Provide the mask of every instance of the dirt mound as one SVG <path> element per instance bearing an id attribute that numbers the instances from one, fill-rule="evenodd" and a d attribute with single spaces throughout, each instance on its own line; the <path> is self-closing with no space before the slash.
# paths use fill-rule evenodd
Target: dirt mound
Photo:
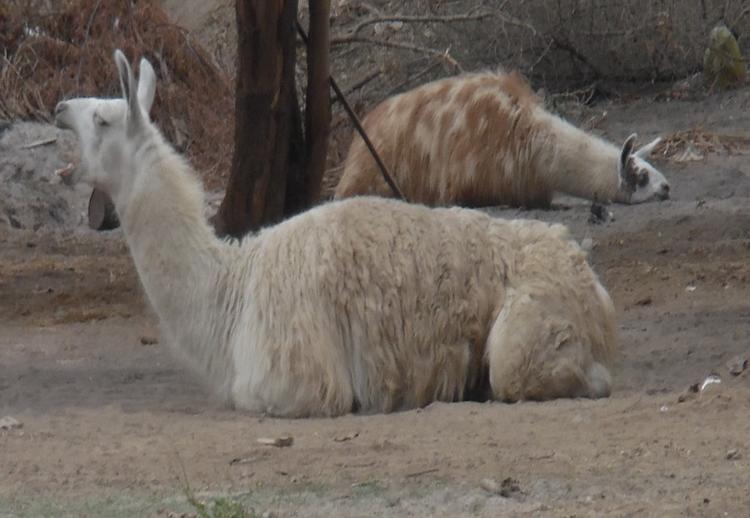
<path id="1" fill-rule="evenodd" d="M 63 167 L 75 153 L 77 147 L 71 132 L 65 132 L 45 123 L 20 122 L 0 129 L 0 232 L 9 229 L 71 228 L 86 224 L 86 210 L 90 189 L 82 185 L 72 188 L 62 185 L 55 171 Z"/>
<path id="2" fill-rule="evenodd" d="M 177 149 L 186 153 L 191 161 L 202 173 L 209 187 L 215 187 L 229 171 L 233 130 L 233 94 L 229 78 L 191 38 L 185 30 L 171 23 L 157 0 L 142 0 L 133 5 L 128 1 L 68 0 L 54 3 L 52 8 L 46 9 L 25 0 L 13 0 L 0 7 L 0 41 L 8 57 L 0 67 L 0 118 L 50 121 L 55 104 L 61 99 L 77 96 L 116 96 L 121 91 L 112 56 L 115 48 L 121 48 L 131 60 L 145 55 L 154 65 L 159 81 L 152 117 Z"/>

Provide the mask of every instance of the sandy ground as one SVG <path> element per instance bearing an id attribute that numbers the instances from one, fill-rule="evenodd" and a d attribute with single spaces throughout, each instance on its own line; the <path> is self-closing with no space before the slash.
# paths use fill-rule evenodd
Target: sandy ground
<path id="1" fill-rule="evenodd" d="M 750 508 L 750 371 L 731 376 L 726 363 L 750 353 L 750 88 L 691 102 L 638 102 L 598 105 L 589 115 L 608 113 L 598 128 L 618 142 L 635 128 L 643 141 L 657 134 L 692 129 L 732 136 L 730 149 L 721 146 L 701 160 L 657 162 L 673 183 L 674 199 L 663 203 L 614 208 L 616 221 L 601 225 L 588 224 L 588 205 L 563 199 L 557 210 L 545 212 L 495 211 L 500 215 L 567 222 L 577 237 L 593 239 L 592 261 L 619 308 L 621 352 L 613 397 L 599 401 L 577 400 L 509 405 L 493 403 L 434 404 L 423 409 L 389 415 L 347 416 L 335 419 L 276 420 L 226 410 L 154 339 L 159 336 L 119 231 L 96 234 L 80 226 L 20 229 L 0 225 L 0 417 L 13 416 L 23 427 L 0 431 L 0 516 L 164 516 L 189 510 L 184 491 L 186 480 L 202 499 L 229 494 L 261 514 L 288 516 L 749 516 Z M 259 444 L 257 438 L 285 436 L 293 436 L 292 447 L 276 448 Z M 715 372 L 723 381 L 695 394 L 687 389 Z M 486 483 L 485 478 L 506 489 L 501 495 Z"/>

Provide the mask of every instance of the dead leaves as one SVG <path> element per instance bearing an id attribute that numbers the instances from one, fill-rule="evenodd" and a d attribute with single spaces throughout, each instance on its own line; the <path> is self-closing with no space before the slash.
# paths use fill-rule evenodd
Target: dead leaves
<path id="1" fill-rule="evenodd" d="M 697 128 L 688 130 L 679 131 L 663 139 L 655 149 L 653 155 L 671 161 L 681 163 L 704 160 L 707 155 L 723 153 L 730 154 L 741 154 L 746 150 L 750 150 L 750 135 L 736 135 L 711 133 Z"/>

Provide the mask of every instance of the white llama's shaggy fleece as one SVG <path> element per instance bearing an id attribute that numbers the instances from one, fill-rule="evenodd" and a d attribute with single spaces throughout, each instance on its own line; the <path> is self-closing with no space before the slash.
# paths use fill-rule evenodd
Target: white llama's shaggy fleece
<path id="1" fill-rule="evenodd" d="M 504 221 L 467 209 L 432 209 L 379 198 L 359 198 L 321 206 L 233 245 L 216 240 L 201 215 L 202 193 L 199 185 L 166 146 L 153 148 L 168 158 L 153 160 L 154 168 L 143 173 L 150 180 L 135 194 L 123 216 L 123 225 L 146 290 L 160 317 L 170 340 L 236 407 L 283 416 L 338 415 L 356 409 L 366 412 L 385 412 L 424 405 L 434 400 L 461 400 L 468 394 L 508 400 L 605 395 L 610 391 L 607 371 L 615 345 L 614 311 L 608 296 L 563 226 L 531 221 Z"/>
<path id="2" fill-rule="evenodd" d="M 564 227 L 531 221 L 505 221 L 467 209 L 434 209 L 377 198 L 359 198 L 322 205 L 238 242 L 219 241 L 203 217 L 203 188 L 187 164 L 165 142 L 147 116 L 153 97 L 154 72 L 144 59 L 141 63 L 141 83 L 136 85 L 123 54 L 117 54 L 126 100 L 76 99 L 58 104 L 57 124 L 75 130 L 82 144 L 84 179 L 108 190 L 114 201 L 143 286 L 158 315 L 169 343 L 231 404 L 247 410 L 285 416 L 339 415 L 353 410 L 384 412 L 424 405 L 435 400 L 455 401 L 473 396 L 508 400 L 608 396 L 611 382 L 608 371 L 615 348 L 615 317 L 611 300 Z"/>

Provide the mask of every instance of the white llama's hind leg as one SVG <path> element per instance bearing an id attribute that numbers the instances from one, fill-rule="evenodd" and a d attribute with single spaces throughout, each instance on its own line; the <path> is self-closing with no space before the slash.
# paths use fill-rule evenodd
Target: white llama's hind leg
<path id="1" fill-rule="evenodd" d="M 609 396 L 612 379 L 606 367 L 594 360 L 589 348 L 580 342 L 575 335 L 572 325 L 565 319 L 550 313 L 544 302 L 530 295 L 511 290 L 488 336 L 486 352 L 489 369 L 490 388 L 494 399 L 510 402 L 522 400 L 546 400 L 558 398 L 590 397 L 595 398 Z"/>

